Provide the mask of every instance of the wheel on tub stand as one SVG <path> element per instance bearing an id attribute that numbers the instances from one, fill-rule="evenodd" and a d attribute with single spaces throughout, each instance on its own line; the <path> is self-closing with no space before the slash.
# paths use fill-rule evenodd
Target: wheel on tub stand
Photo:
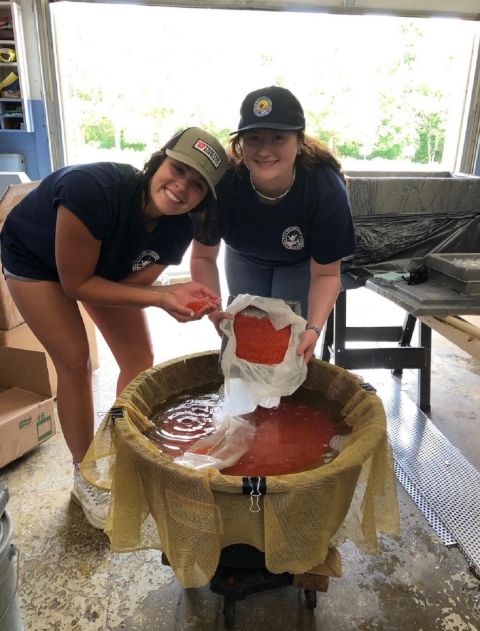
<path id="1" fill-rule="evenodd" d="M 234 628 L 235 616 L 235 611 L 236 599 L 229 597 L 224 597 L 224 607 L 223 612 L 224 614 L 225 628 L 230 629 Z"/>
<path id="2" fill-rule="evenodd" d="M 304 591 L 306 603 L 308 609 L 315 609 L 317 605 L 317 592 L 313 590 L 305 589 Z"/>

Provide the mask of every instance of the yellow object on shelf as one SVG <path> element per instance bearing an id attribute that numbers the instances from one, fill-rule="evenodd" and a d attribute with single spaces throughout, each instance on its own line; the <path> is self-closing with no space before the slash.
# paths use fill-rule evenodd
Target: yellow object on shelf
<path id="1" fill-rule="evenodd" d="M 0 48 L 0 62 L 9 63 L 15 62 L 16 60 L 16 53 L 15 49 L 11 48 Z"/>
<path id="2" fill-rule="evenodd" d="M 17 81 L 18 81 L 19 77 L 14 73 L 12 72 L 1 82 L 0 83 L 0 90 L 4 89 L 5 87 L 9 86 Z"/>

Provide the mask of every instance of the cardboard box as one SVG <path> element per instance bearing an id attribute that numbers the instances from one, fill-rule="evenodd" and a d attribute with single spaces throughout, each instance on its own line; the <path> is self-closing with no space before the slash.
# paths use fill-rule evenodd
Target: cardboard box
<path id="1" fill-rule="evenodd" d="M 10 295 L 3 275 L 0 274 L 0 329 L 8 329 L 14 327 L 23 322 L 23 318 L 18 311 Z M 0 231 L 9 211 L 27 195 L 30 191 L 35 189 L 39 185 L 40 181 L 34 181 L 20 184 L 9 185 L 5 191 L 0 202 Z"/>
<path id="2" fill-rule="evenodd" d="M 46 367 L 50 386 L 47 392 L 48 396 L 56 397 L 57 389 L 57 377 L 54 365 L 50 357 L 46 352 L 44 347 L 38 340 L 25 322 L 15 327 L 7 330 L 0 330 L 0 347 L 5 347 L 37 351 L 41 352 L 45 355 L 46 361 Z M 95 325 L 82 306 L 80 304 L 80 309 L 85 325 L 90 348 L 93 370 L 99 367 L 99 359 Z M 32 386 L 36 386 L 35 381 Z"/>
<path id="3" fill-rule="evenodd" d="M 15 327 L 24 321 L 13 300 L 10 294 L 4 277 L 2 273 L 0 273 L 0 329 L 9 329 Z"/>
<path id="4" fill-rule="evenodd" d="M 0 346 L 40 351 L 46 355 L 46 364 L 50 386 L 49 396 L 56 396 L 57 388 L 57 377 L 53 362 L 24 320 L 16 307 L 10 294 L 4 277 L 0 273 Z M 26 183 L 9 185 L 0 201 L 0 230 L 7 215 L 25 196 L 40 184 L 40 180 Z M 98 348 L 95 325 L 81 304 L 80 310 L 85 323 L 91 354 L 93 371 L 99 366 Z"/>
<path id="5" fill-rule="evenodd" d="M 18 88 L 13 88 L 13 86 L 10 87 L 5 89 L 1 91 L 1 94 L 2 98 L 14 98 L 16 99 L 21 98 L 21 90 Z"/>
<path id="6" fill-rule="evenodd" d="M 21 201 L 27 194 L 33 190 L 40 184 L 41 180 L 34 181 L 20 184 L 12 184 L 7 187 L 0 201 L 0 229 L 9 211 Z"/>
<path id="7" fill-rule="evenodd" d="M 49 396 L 50 385 L 45 352 L 3 347 L 0 347 L 0 468 L 15 460 L 56 434 L 55 412 L 53 398 Z"/>

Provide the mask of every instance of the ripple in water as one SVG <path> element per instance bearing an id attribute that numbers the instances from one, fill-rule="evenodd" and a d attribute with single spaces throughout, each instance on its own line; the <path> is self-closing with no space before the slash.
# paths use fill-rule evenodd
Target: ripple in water
<path id="1" fill-rule="evenodd" d="M 268 409 L 259 407 L 254 413 L 244 416 L 256 424 L 256 437 L 251 449 L 234 465 L 221 471 L 226 475 L 261 476 L 288 474 L 310 469 L 332 461 L 339 453 L 330 445 L 333 438 L 345 437 L 352 431 L 344 422 L 340 414 L 341 404 L 316 396 L 314 405 L 305 395 L 297 394 L 290 397 L 284 397 L 278 407 Z M 162 409 L 152 415 L 151 419 L 158 428 L 148 436 L 166 456 L 176 457 L 189 450 L 196 441 L 213 433 L 212 414 L 220 409 L 224 399 L 215 392 L 184 395 L 180 398 L 165 402 Z"/>
<path id="2" fill-rule="evenodd" d="M 212 416 L 214 412 L 218 410 L 223 401 L 218 393 L 197 394 L 193 399 L 191 395 L 182 397 L 182 401 L 178 403 L 174 402 L 165 410 L 154 415 L 151 419 L 158 428 L 149 438 L 159 446 L 164 453 L 176 456 L 184 452 L 199 439 L 204 438 L 213 432 Z"/>

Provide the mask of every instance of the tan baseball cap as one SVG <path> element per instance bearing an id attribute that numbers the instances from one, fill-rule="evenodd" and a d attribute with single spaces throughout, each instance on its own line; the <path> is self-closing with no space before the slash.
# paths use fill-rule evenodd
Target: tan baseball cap
<path id="1" fill-rule="evenodd" d="M 228 161 L 226 153 L 220 142 L 213 135 L 198 127 L 193 127 L 180 132 L 169 141 L 164 147 L 167 155 L 172 158 L 181 162 L 193 168 L 201 174 L 208 184 L 215 199 L 217 199 L 215 188 L 227 170 L 228 165 Z"/>

